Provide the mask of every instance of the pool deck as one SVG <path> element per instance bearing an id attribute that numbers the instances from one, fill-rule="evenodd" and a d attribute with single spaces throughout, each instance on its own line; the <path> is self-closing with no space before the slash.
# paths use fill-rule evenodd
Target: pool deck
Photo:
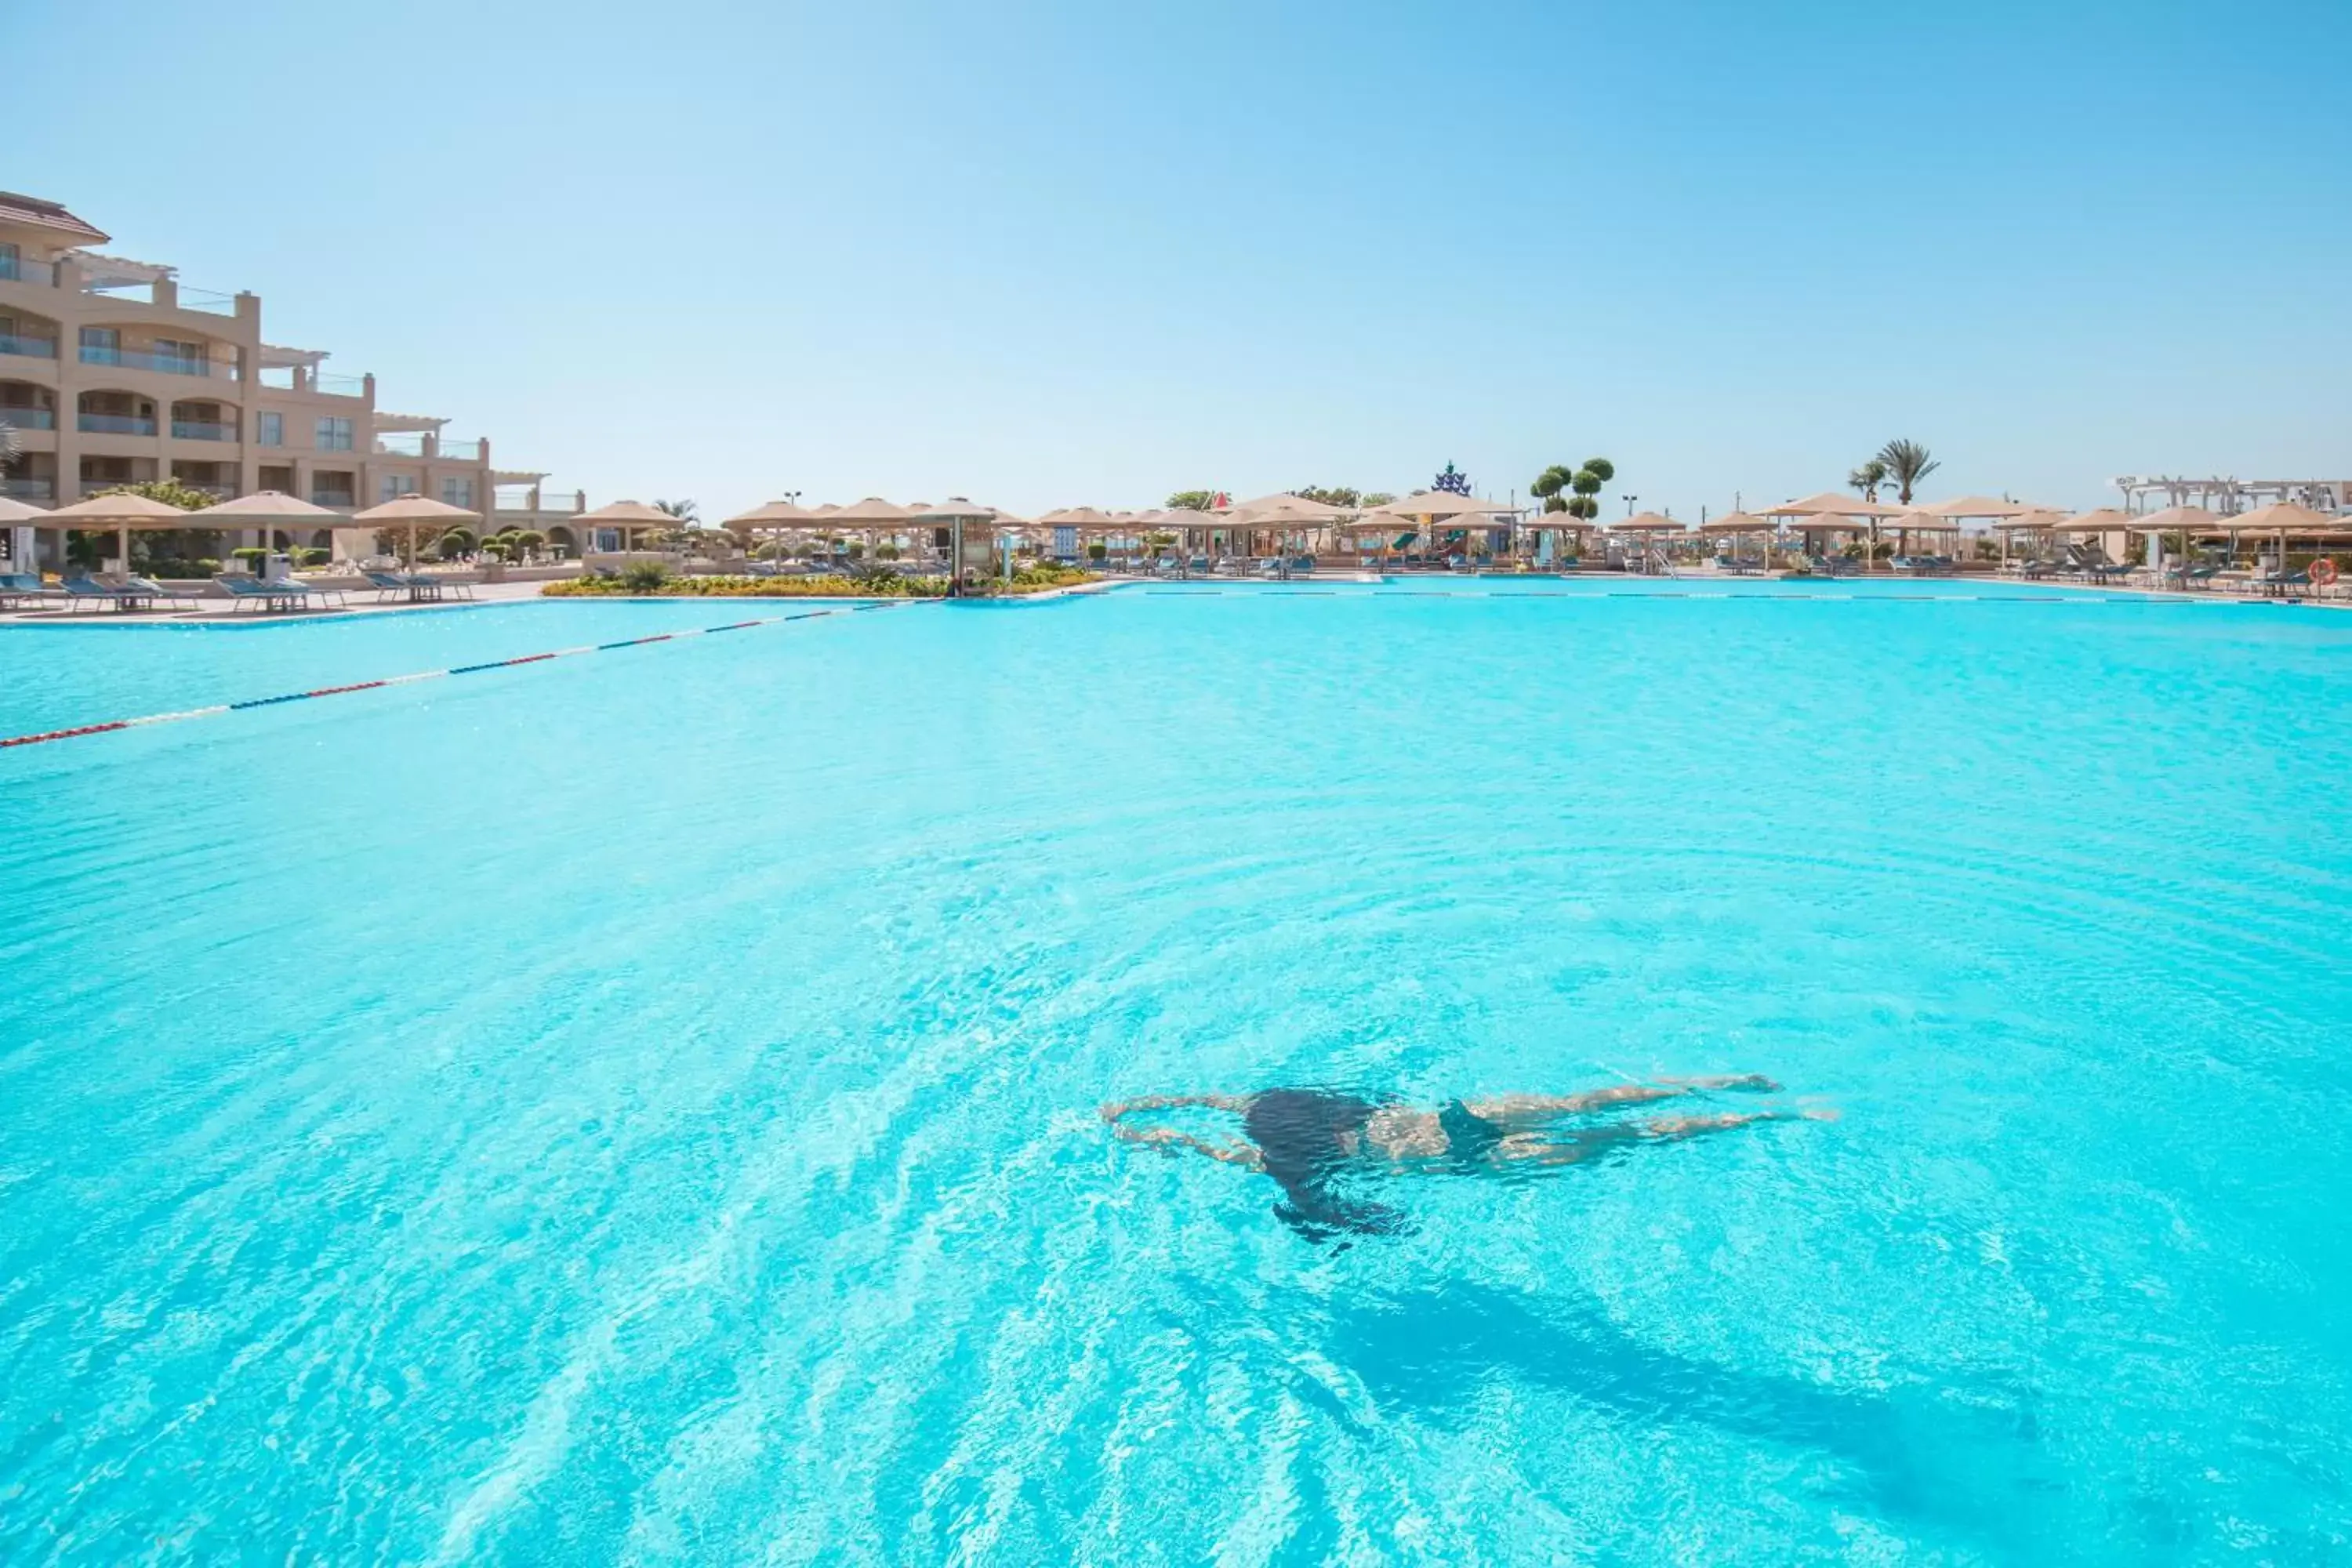
<path id="1" fill-rule="evenodd" d="M 470 596 L 424 602 L 377 602 L 372 590 L 351 591 L 341 605 L 265 615 L 244 608 L 227 597 L 197 599 L 193 606 L 137 611 L 55 604 L 38 608 L 0 612 L 0 625 L 103 626 L 289 623 L 354 616 L 441 611 L 540 599 L 542 582 L 524 581 L 472 584 Z M 1256 576 L 1112 577 L 1009 599 L 976 599 L 966 602 L 1006 606 L 1048 603 L 1133 586 L 1249 590 L 1281 587 L 1301 582 L 1327 584 L 1377 585 L 1389 579 L 1356 571 L 1337 571 L 1282 581 Z M 2339 584 L 2333 598 L 2306 594 L 2289 598 L 2233 593 L 2047 581 L 2030 584 L 2080 593 L 2225 605 L 2291 605 L 2338 610 L 2352 609 L 2352 589 Z M 1970 574 L 1950 578 L 1916 579 L 1887 574 L 1816 579 L 1732 574 L 1700 570 L 1669 578 L 1604 573 L 1576 574 L 1573 580 L 1752 584 L 1795 582 L 1832 590 L 1854 584 L 1927 582 L 2006 586 L 2023 583 L 2014 576 Z M 1413 583 L 1544 581 L 1544 575 L 1499 573 L 1460 574 L 1432 572 L 1405 574 Z M 798 596 L 712 598 L 711 602 L 763 605 Z M 648 595 L 645 600 L 685 600 L 697 595 Z"/>

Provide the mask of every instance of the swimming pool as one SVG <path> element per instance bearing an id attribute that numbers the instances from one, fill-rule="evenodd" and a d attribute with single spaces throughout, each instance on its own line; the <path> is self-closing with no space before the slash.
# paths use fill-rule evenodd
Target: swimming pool
<path id="1" fill-rule="evenodd" d="M 839 616 L 1 752 L 0 1561 L 1448 1562 L 2322 1560 L 2345 1551 L 2352 1272 L 2342 1257 L 2352 858 L 2335 836 L 2352 752 L 2352 616 L 1966 585 L 1570 584 L 1149 589 L 1042 607 Z M 1515 1182 L 1433 1175 L 1382 1184 L 1410 1227 L 1340 1247 L 1286 1227 L 1263 1175 L 1113 1143 L 1093 1108 L 1121 1095 L 1315 1085 L 1417 1100 L 1751 1070 L 1845 1118 L 1751 1128 Z M 554 603 L 234 631 L 0 630 L 0 732 L 15 733 L 719 623 L 735 605 Z"/>

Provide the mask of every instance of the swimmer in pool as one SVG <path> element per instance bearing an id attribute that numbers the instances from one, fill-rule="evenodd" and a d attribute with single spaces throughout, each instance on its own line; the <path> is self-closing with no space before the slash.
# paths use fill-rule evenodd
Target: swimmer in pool
<path id="1" fill-rule="evenodd" d="M 1778 1092 L 1780 1085 L 1758 1074 L 1621 1085 L 1568 1096 L 1512 1095 L 1475 1100 L 1454 1100 L 1434 1110 L 1367 1100 L 1336 1090 L 1285 1089 L 1238 1096 L 1212 1094 L 1150 1096 L 1103 1105 L 1100 1113 L 1116 1138 L 1169 1151 L 1186 1149 L 1272 1176 L 1286 1197 L 1276 1213 L 1292 1226 L 1315 1238 L 1344 1231 L 1376 1234 L 1398 1229 L 1402 1218 L 1397 1210 L 1356 1200 L 1331 1190 L 1334 1178 L 1349 1172 L 1428 1173 L 1527 1170 L 1583 1163 L 1642 1143 L 1675 1141 L 1780 1119 L 1834 1120 L 1832 1110 L 1773 1110 L 1596 1121 L 1563 1129 L 1569 1119 L 1709 1091 Z M 1127 1119 L 1141 1111 L 1205 1108 L 1239 1116 L 1241 1138 L 1214 1143 L 1175 1128 L 1135 1124 Z"/>

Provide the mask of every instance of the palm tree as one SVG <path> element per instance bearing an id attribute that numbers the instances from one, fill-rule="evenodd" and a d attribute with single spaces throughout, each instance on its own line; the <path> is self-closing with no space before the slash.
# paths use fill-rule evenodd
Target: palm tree
<path id="1" fill-rule="evenodd" d="M 1888 466 L 1882 458 L 1874 457 L 1850 473 L 1846 482 L 1867 500 L 1875 501 L 1877 489 L 1888 481 Z"/>
<path id="2" fill-rule="evenodd" d="M 1884 465 L 1886 476 L 1881 482 L 1892 482 L 1899 488 L 1898 501 L 1906 507 L 1912 502 L 1916 486 L 1941 466 L 1925 447 L 1907 438 L 1889 441 L 1874 460 Z"/>
<path id="3" fill-rule="evenodd" d="M 655 509 L 684 523 L 692 524 L 698 521 L 696 502 L 689 498 L 677 500 L 656 500 L 652 503 Z"/>

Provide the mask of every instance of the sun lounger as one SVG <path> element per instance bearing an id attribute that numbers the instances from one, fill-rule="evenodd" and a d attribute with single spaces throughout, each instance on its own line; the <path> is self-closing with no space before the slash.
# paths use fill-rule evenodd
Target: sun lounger
<path id="1" fill-rule="evenodd" d="M 93 603 L 108 605 L 118 610 L 126 611 L 152 606 L 158 597 L 157 594 L 100 582 L 86 574 L 65 579 L 62 586 L 70 608 L 77 608 L 83 604 Z"/>
<path id="2" fill-rule="evenodd" d="M 379 604 L 397 595 L 414 601 L 425 598 L 439 598 L 439 581 L 415 574 L 386 571 L 369 570 L 362 573 L 363 578 L 377 594 Z"/>
<path id="3" fill-rule="evenodd" d="M 308 607 L 309 595 L 299 587 L 281 582 L 266 582 L 245 574 L 215 574 L 212 580 L 226 591 L 233 602 L 232 613 L 243 605 L 255 605 L 260 613 L 271 614 Z"/>
<path id="4" fill-rule="evenodd" d="M 0 574 L 0 609 L 20 608 L 28 604 L 47 604 L 62 602 L 67 598 L 62 590 L 48 588 L 37 574 Z"/>
<path id="5" fill-rule="evenodd" d="M 2299 569 L 2292 571 L 2278 571 L 2260 574 L 2254 580 L 2255 584 L 2264 596 L 2284 597 L 2289 596 L 2297 589 L 2308 591 L 2312 585 L 2308 571 Z"/>
<path id="6" fill-rule="evenodd" d="M 105 579 L 110 585 L 132 592 L 145 595 L 157 601 L 168 600 L 176 605 L 193 604 L 191 596 L 170 589 L 159 583 L 137 574 L 122 574 Z"/>

